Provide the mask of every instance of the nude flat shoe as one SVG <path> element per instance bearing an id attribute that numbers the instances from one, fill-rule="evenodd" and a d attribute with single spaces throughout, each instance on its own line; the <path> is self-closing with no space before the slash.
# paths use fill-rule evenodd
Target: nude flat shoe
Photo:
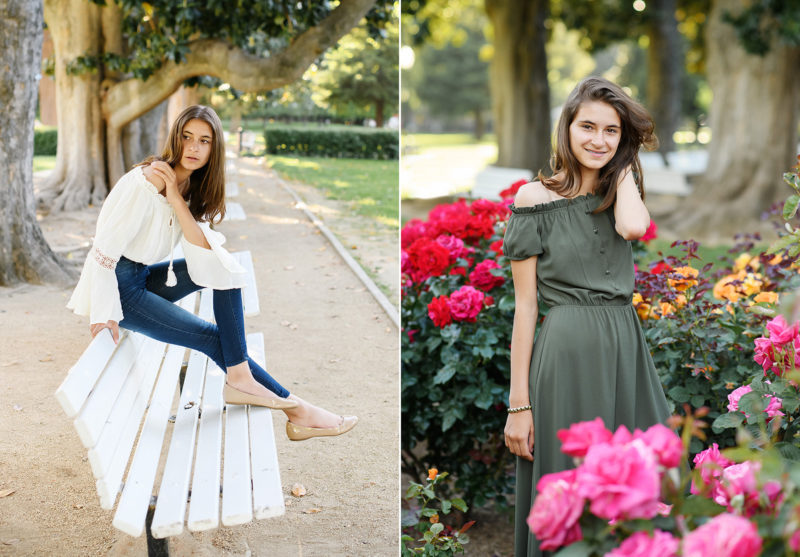
<path id="1" fill-rule="evenodd" d="M 289 439 L 293 441 L 299 441 L 308 439 L 313 437 L 336 436 L 343 434 L 354 428 L 358 421 L 357 416 L 343 416 L 341 422 L 338 426 L 327 428 L 317 428 L 299 425 L 287 421 L 286 426 L 286 432 Z"/>
<path id="2" fill-rule="evenodd" d="M 226 404 L 234 404 L 260 406 L 280 410 L 297 408 L 298 402 L 284 398 L 275 398 L 259 396 L 246 393 L 235 388 L 226 383 L 223 390 L 223 396 Z"/>

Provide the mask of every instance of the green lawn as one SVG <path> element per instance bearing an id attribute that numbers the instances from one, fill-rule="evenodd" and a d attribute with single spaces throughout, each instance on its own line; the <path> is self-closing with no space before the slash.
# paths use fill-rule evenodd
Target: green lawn
<path id="1" fill-rule="evenodd" d="M 473 135 L 465 133 L 443 133 L 439 134 L 427 133 L 408 133 L 401 136 L 401 144 L 404 148 L 423 149 L 433 147 L 451 147 L 465 145 L 488 144 L 493 144 L 495 139 L 493 134 L 484 134 L 480 141 L 476 140 Z"/>
<path id="2" fill-rule="evenodd" d="M 376 220 L 390 226 L 398 226 L 399 220 L 398 182 L 399 178 L 398 162 L 394 160 L 383 161 L 356 159 L 341 159 L 310 157 L 298 157 L 267 155 L 266 160 L 270 166 L 286 178 L 312 185 L 324 191 L 329 198 L 350 202 L 356 213 Z"/>
<path id="3" fill-rule="evenodd" d="M 36 172 L 44 170 L 52 170 L 55 166 L 56 160 L 56 156 L 34 156 L 33 161 L 33 171 Z"/>

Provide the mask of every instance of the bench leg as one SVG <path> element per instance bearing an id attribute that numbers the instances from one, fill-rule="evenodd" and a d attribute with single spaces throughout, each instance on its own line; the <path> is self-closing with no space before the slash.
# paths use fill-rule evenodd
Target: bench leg
<path id="1" fill-rule="evenodd" d="M 155 509 L 155 505 L 149 505 L 146 521 L 147 548 L 149 557 L 169 557 L 168 542 L 167 538 L 157 539 L 152 536 L 151 529 L 152 522 Z"/>

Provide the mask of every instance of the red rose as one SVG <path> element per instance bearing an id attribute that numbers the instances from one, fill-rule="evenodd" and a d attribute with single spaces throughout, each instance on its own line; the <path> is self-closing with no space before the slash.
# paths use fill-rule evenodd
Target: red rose
<path id="1" fill-rule="evenodd" d="M 464 233 L 466 239 L 478 240 L 482 238 L 487 239 L 492 237 L 494 233 L 494 225 L 496 221 L 495 217 L 489 214 L 481 213 L 480 214 L 474 215 L 468 218 Z"/>
<path id="2" fill-rule="evenodd" d="M 514 198 L 520 188 L 528 182 L 526 178 L 512 183 L 510 187 L 501 191 L 499 196 L 504 199 L 510 198 Z"/>
<path id="3" fill-rule="evenodd" d="M 496 276 L 491 273 L 491 269 L 499 269 L 500 265 L 495 261 L 491 259 L 486 259 L 477 265 L 474 270 L 470 273 L 469 278 L 471 284 L 487 292 L 496 287 L 504 284 L 505 280 L 502 276 Z"/>
<path id="4" fill-rule="evenodd" d="M 498 254 L 498 255 L 502 255 L 503 253 L 503 240 L 501 239 L 499 240 L 494 241 L 496 242 L 491 243 L 488 249 Z"/>
<path id="5" fill-rule="evenodd" d="M 650 224 L 645 233 L 640 239 L 643 242 L 647 243 L 651 240 L 657 238 L 657 226 L 653 220 L 651 219 Z"/>
<path id="6" fill-rule="evenodd" d="M 442 328 L 448 325 L 452 322 L 451 310 L 447 296 L 440 296 L 433 299 L 428 305 L 428 315 L 436 326 Z"/>
<path id="7" fill-rule="evenodd" d="M 409 262 L 412 269 L 409 274 L 416 283 L 424 280 L 431 276 L 440 276 L 450 264 L 450 251 L 436 242 L 428 238 L 418 238 L 407 250 Z"/>
<path id="8" fill-rule="evenodd" d="M 450 295 L 449 306 L 451 314 L 454 320 L 459 321 L 475 322 L 477 317 L 483 306 L 483 302 L 485 297 L 484 293 L 469 285 L 465 285 Z"/>
<path id="9" fill-rule="evenodd" d="M 408 248 L 416 240 L 421 237 L 425 237 L 427 230 L 427 224 L 418 219 L 410 219 L 401 230 L 401 248 Z"/>
<path id="10" fill-rule="evenodd" d="M 650 270 L 650 274 L 660 274 L 673 271 L 673 267 L 667 263 L 662 261 L 654 265 Z"/>

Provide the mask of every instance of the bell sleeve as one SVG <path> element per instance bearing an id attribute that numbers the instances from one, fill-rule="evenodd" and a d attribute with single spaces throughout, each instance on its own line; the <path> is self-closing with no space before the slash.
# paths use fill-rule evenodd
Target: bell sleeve
<path id="1" fill-rule="evenodd" d="M 246 281 L 247 271 L 232 254 L 222 247 L 225 241 L 224 235 L 210 228 L 210 224 L 203 222 L 197 222 L 209 245 L 210 249 L 195 245 L 188 241 L 185 236 L 181 236 L 181 244 L 190 278 L 198 285 L 218 290 L 225 290 L 244 287 Z"/>
<path id="2" fill-rule="evenodd" d="M 90 324 L 105 323 L 110 320 L 121 322 L 123 317 L 115 269 L 120 257 L 139 231 L 152 194 L 141 181 L 145 179 L 138 166 L 120 179 L 105 199 L 99 215 L 93 244 L 86 258 L 79 281 L 66 307 L 80 315 L 89 316 Z"/>
<path id="3" fill-rule="evenodd" d="M 536 207 L 525 207 L 517 208 L 512 205 L 511 209 L 512 213 L 508 221 L 503 241 L 503 254 L 511 260 L 523 260 L 543 253 L 540 226 L 540 215 L 535 212 Z"/>

